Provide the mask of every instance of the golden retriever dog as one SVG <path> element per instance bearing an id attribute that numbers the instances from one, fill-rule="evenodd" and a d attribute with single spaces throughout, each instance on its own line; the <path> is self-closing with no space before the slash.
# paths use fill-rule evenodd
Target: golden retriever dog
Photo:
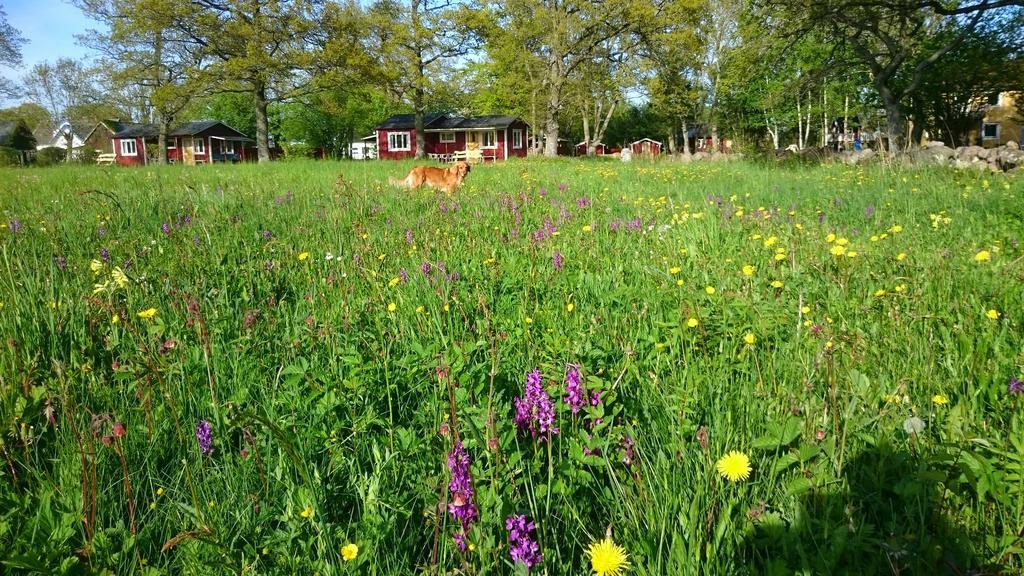
<path id="1" fill-rule="evenodd" d="M 470 171 L 470 166 L 467 162 L 459 161 L 447 169 L 428 166 L 418 166 L 413 168 L 404 180 L 388 179 L 392 185 L 414 189 L 424 185 L 445 191 L 450 196 L 461 183 Z"/>

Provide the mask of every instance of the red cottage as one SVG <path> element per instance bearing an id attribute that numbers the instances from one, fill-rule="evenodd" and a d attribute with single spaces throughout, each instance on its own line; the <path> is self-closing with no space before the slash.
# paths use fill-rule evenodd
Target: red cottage
<path id="1" fill-rule="evenodd" d="M 576 145 L 575 152 L 577 156 L 586 156 L 588 152 L 587 141 L 582 141 Z M 598 142 L 593 145 L 595 151 L 595 155 L 601 156 L 607 154 L 608 152 L 607 146 L 603 143 Z"/>
<path id="2" fill-rule="evenodd" d="M 187 123 L 171 130 L 168 135 L 167 144 L 168 162 L 189 165 L 217 162 L 236 162 L 257 159 L 254 141 L 240 132 L 220 121 L 199 121 Z M 121 130 L 111 136 L 113 149 L 118 165 L 144 165 L 152 162 L 156 159 L 147 155 L 146 145 L 156 146 L 158 142 L 159 130 L 154 124 L 120 124 Z"/>
<path id="3" fill-rule="evenodd" d="M 255 147 L 255 141 L 235 129 L 220 121 L 197 121 L 187 123 L 171 131 L 168 142 L 168 160 L 172 163 L 180 162 L 189 165 L 216 162 L 236 162 L 254 160 L 258 157 Z"/>
<path id="4" fill-rule="evenodd" d="M 630 146 L 634 155 L 640 155 L 655 156 L 660 154 L 662 146 L 662 143 L 646 137 L 633 142 Z"/>
<path id="5" fill-rule="evenodd" d="M 520 118 L 513 116 L 485 116 L 465 117 L 441 114 L 429 114 L 424 117 L 425 152 L 429 158 L 441 161 L 450 161 L 463 159 L 502 160 L 512 157 L 526 157 L 527 147 L 529 126 Z M 382 159 L 400 159 L 414 157 L 416 152 L 415 116 L 411 114 L 394 115 L 375 128 L 378 156 Z"/>

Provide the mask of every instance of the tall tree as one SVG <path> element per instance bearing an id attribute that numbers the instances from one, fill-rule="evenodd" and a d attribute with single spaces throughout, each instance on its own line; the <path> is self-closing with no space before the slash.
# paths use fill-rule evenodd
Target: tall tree
<path id="1" fill-rule="evenodd" d="M 0 67 L 16 68 L 21 66 L 22 58 L 21 47 L 25 42 L 19 31 L 7 22 L 6 14 L 0 6 Z M 13 83 L 6 78 L 0 76 L 0 96 L 12 98 L 16 96 L 16 88 Z"/>
<path id="2" fill-rule="evenodd" d="M 26 102 L 13 107 L 0 110 L 0 120 L 22 120 L 34 131 L 41 128 L 51 130 L 53 126 L 53 119 L 47 109 L 33 102 Z"/>
<path id="3" fill-rule="evenodd" d="M 286 102 L 308 93 L 314 88 L 310 76 L 319 59 L 310 47 L 323 4 L 314 0 L 192 0 L 175 14 L 173 28 L 183 36 L 182 44 L 188 48 L 193 61 L 202 63 L 204 72 L 208 77 L 217 79 L 218 83 L 213 89 L 222 92 L 240 92 L 250 95 L 256 118 L 256 137 L 259 162 L 270 161 L 268 107 L 274 102 Z"/>
<path id="4" fill-rule="evenodd" d="M 380 0 L 370 7 L 369 41 L 381 60 L 380 76 L 392 94 L 410 104 L 415 116 L 416 158 L 425 158 L 424 115 L 435 91 L 444 84 L 446 67 L 467 54 L 479 43 L 472 24 L 474 15 L 467 7 L 447 0 L 411 0 L 407 3 L 395 0 Z"/>
<path id="5" fill-rule="evenodd" d="M 613 0 L 580 3 L 561 0 L 511 0 L 507 2 L 492 4 L 498 23 L 496 28 L 512 39 L 503 44 L 518 42 L 544 64 L 538 80 L 543 88 L 544 106 L 544 155 L 557 156 L 561 116 L 565 103 L 567 81 L 581 66 L 598 58 L 601 49 L 611 41 L 619 48 L 629 50 L 636 46 L 637 40 L 651 24 L 656 23 L 666 1 Z"/>
<path id="6" fill-rule="evenodd" d="M 1005 7 L 1024 4 L 1021 0 L 966 0 L 957 4 L 926 0 L 840 0 L 829 2 L 814 0 L 758 0 L 760 4 L 770 9 L 778 26 L 774 32 L 780 37 L 792 40 L 813 31 L 850 49 L 842 54 L 849 54 L 853 62 L 869 71 L 872 84 L 886 112 L 887 132 L 891 148 L 901 149 L 906 141 L 906 117 L 908 105 L 917 92 L 929 68 L 965 41 L 970 41 L 983 18 L 993 18 L 993 11 L 1000 10 L 994 17 L 1004 18 L 1008 12 L 1020 9 Z M 943 38 L 943 42 L 934 42 L 939 37 Z"/>
<path id="7" fill-rule="evenodd" d="M 186 38 L 172 25 L 185 14 L 182 3 L 168 0 L 75 0 L 75 4 L 88 16 L 106 26 L 106 30 L 98 31 L 93 30 L 79 36 L 79 42 L 102 53 L 115 94 L 124 95 L 122 107 L 141 107 L 143 114 L 140 118 L 155 122 L 159 127 L 157 163 L 166 163 L 169 131 L 194 94 L 201 92 L 203 77 L 200 73 L 200 62 L 187 49 Z"/>
<path id="8" fill-rule="evenodd" d="M 35 65 L 22 79 L 25 90 L 30 99 L 41 104 L 58 124 L 62 118 L 72 126 L 91 119 L 82 116 L 81 112 L 91 105 L 99 102 L 101 93 L 96 82 L 96 70 L 88 67 L 79 61 L 67 58 L 62 58 L 53 63 L 45 62 Z M 64 134 L 67 151 L 66 157 L 70 162 L 74 135 L 71 129 Z"/>

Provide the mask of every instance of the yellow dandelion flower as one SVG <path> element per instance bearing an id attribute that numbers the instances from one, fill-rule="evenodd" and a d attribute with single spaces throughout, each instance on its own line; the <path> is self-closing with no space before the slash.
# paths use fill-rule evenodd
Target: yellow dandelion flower
<path id="1" fill-rule="evenodd" d="M 592 571 L 598 576 L 621 576 L 629 566 L 628 556 L 624 548 L 616 544 L 609 536 L 599 542 L 591 544 L 585 553 L 590 559 Z"/>
<path id="2" fill-rule="evenodd" d="M 310 254 L 309 252 L 302 252 L 297 256 L 298 260 L 303 261 L 309 258 Z"/>
<path id="3" fill-rule="evenodd" d="M 904 284 L 900 284 L 895 287 L 895 292 L 900 293 L 904 292 L 906 289 L 906 285 Z"/>
<path id="4" fill-rule="evenodd" d="M 742 273 L 743 275 L 748 277 L 752 276 L 755 272 L 756 268 L 754 266 L 747 264 L 749 265 L 744 265 L 742 269 Z"/>
<path id="5" fill-rule="evenodd" d="M 682 271 L 680 267 L 673 267 L 669 269 L 670 274 L 675 275 Z"/>
<path id="6" fill-rule="evenodd" d="M 845 246 L 836 244 L 830 250 L 831 254 L 836 257 L 840 257 L 846 254 L 847 250 Z"/>
<path id="7" fill-rule="evenodd" d="M 421 305 L 416 308 L 416 313 L 422 313 L 425 311 L 425 307 Z"/>
<path id="8" fill-rule="evenodd" d="M 357 545 L 353 543 L 345 544 L 341 549 L 341 553 L 343 560 L 347 562 L 355 559 L 358 555 L 359 549 Z"/>
<path id="9" fill-rule="evenodd" d="M 837 236 L 833 233 L 831 233 L 827 235 L 826 240 L 827 243 L 831 243 L 835 241 Z"/>
<path id="10" fill-rule="evenodd" d="M 112 317 L 111 322 L 113 324 L 117 324 L 120 322 L 120 318 L 118 314 L 114 314 Z"/>
<path id="11" fill-rule="evenodd" d="M 775 261 L 781 261 L 785 259 L 787 254 L 783 253 L 776 253 L 774 257 Z"/>
<path id="12" fill-rule="evenodd" d="M 879 289 L 875 291 L 873 295 L 876 297 L 881 297 L 885 295 L 886 291 L 883 289 Z"/>
<path id="13" fill-rule="evenodd" d="M 997 320 L 1001 315 L 1001 313 L 994 309 L 990 309 L 986 312 L 986 316 L 990 319 L 993 320 Z"/>
<path id="14" fill-rule="evenodd" d="M 851 258 L 855 258 L 858 256 L 858 252 L 854 251 L 849 251 L 846 253 L 846 257 Z"/>
<path id="15" fill-rule="evenodd" d="M 586 233 L 587 233 L 591 232 L 592 228 L 592 226 L 588 224 L 582 227 L 582 231 Z"/>
<path id="16" fill-rule="evenodd" d="M 157 314 L 157 310 L 154 308 L 148 308 L 137 313 L 137 317 L 144 319 L 151 319 Z"/>
<path id="17" fill-rule="evenodd" d="M 311 506 L 307 506 L 300 512 L 300 516 L 303 518 L 309 518 L 313 515 L 314 511 L 312 507 Z"/>
<path id="18" fill-rule="evenodd" d="M 676 285 L 678 286 L 682 286 L 685 284 L 684 280 L 680 279 L 677 279 L 676 281 Z"/>
<path id="19" fill-rule="evenodd" d="M 525 316 L 524 322 L 528 325 L 533 323 L 533 319 L 527 316 L 526 318 Z"/>
<path id="20" fill-rule="evenodd" d="M 879 236 L 875 235 L 873 235 L 870 237 L 870 241 L 873 242 L 878 242 L 879 240 Z"/>
<path id="21" fill-rule="evenodd" d="M 159 487 L 156 492 L 157 497 L 158 496 L 162 496 L 165 492 L 165 490 L 163 487 Z"/>
<path id="22" fill-rule="evenodd" d="M 400 277 L 393 277 L 389 282 L 389 287 L 393 287 L 397 285 L 400 281 Z"/>
<path id="23" fill-rule="evenodd" d="M 743 341 L 748 345 L 754 345 L 756 341 L 756 338 L 752 333 L 748 332 L 743 337 Z"/>
<path id="24" fill-rule="evenodd" d="M 694 328 L 698 326 L 699 322 L 696 318 L 692 317 L 688 319 L 686 325 L 690 328 Z"/>
<path id="25" fill-rule="evenodd" d="M 933 403 L 937 406 L 942 406 L 948 404 L 948 399 L 945 395 L 941 394 L 935 394 L 931 399 Z"/>
<path id="26" fill-rule="evenodd" d="M 389 312 L 394 312 L 397 308 L 396 304 L 392 302 L 388 304 L 387 308 Z"/>
<path id="27" fill-rule="evenodd" d="M 906 253 L 901 252 L 896 256 L 896 260 L 899 261 L 903 261 L 905 260 L 907 256 Z"/>
<path id="28" fill-rule="evenodd" d="M 903 229 L 904 228 L 900 225 L 893 225 L 889 230 L 889 232 L 896 233 L 900 233 Z"/>
<path id="29" fill-rule="evenodd" d="M 809 314 L 811 310 L 812 309 L 808 306 L 804 306 L 801 308 L 801 312 L 804 314 Z"/>
<path id="30" fill-rule="evenodd" d="M 776 289 L 779 289 L 783 287 L 783 282 L 779 280 L 775 280 L 771 282 L 770 286 Z"/>
<path id="31" fill-rule="evenodd" d="M 707 295 L 714 295 L 716 291 L 715 287 L 711 286 L 706 286 L 704 290 Z"/>
<path id="32" fill-rule="evenodd" d="M 974 256 L 974 260 L 978 262 L 985 262 L 989 261 L 991 257 L 990 253 L 986 250 L 982 250 Z"/>
<path id="33" fill-rule="evenodd" d="M 571 302 L 567 304 L 566 308 L 568 312 L 572 312 L 573 311 L 575 307 L 574 303 Z"/>
<path id="34" fill-rule="evenodd" d="M 717 461 L 716 466 L 717 471 L 722 477 L 732 482 L 736 482 L 748 479 L 752 470 L 748 456 L 742 452 L 736 451 L 731 451 Z"/>
<path id="35" fill-rule="evenodd" d="M 844 238 L 840 238 L 836 240 L 836 244 L 840 246 L 845 246 L 849 243 L 848 239 Z"/>

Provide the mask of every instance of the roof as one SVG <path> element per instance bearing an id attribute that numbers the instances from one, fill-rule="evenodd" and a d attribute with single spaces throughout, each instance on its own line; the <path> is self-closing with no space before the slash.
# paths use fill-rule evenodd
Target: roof
<path id="1" fill-rule="evenodd" d="M 595 147 L 606 147 L 606 144 L 605 144 L 601 142 L 595 142 L 591 144 Z M 587 144 L 587 142 L 586 141 L 582 141 L 575 145 L 578 146 L 582 146 Z"/>
<path id="2" fill-rule="evenodd" d="M 200 120 L 186 123 L 172 130 L 169 135 L 174 136 L 190 136 L 198 134 L 218 125 L 222 126 L 236 133 L 241 138 L 247 138 L 245 134 L 221 121 L 217 120 Z"/>
<path id="3" fill-rule="evenodd" d="M 415 114 L 398 114 L 390 117 L 375 128 L 378 130 L 406 129 L 411 129 L 415 127 Z M 445 115 L 438 113 L 433 113 L 424 115 L 424 127 L 429 125 L 440 118 Z"/>
<path id="4" fill-rule="evenodd" d="M 635 144 L 646 141 L 651 142 L 660 146 L 662 145 L 662 143 L 653 139 L 648 137 L 645 137 L 632 142 L 632 144 Z"/>
<path id="5" fill-rule="evenodd" d="M 113 122 L 122 129 L 113 134 L 114 138 L 150 138 L 159 136 L 159 130 L 156 125 L 147 123 L 129 123 Z M 113 128 L 113 126 L 107 124 L 108 128 Z"/>
<path id="6" fill-rule="evenodd" d="M 517 121 L 526 123 L 516 116 L 500 115 L 488 115 L 467 117 L 444 114 L 432 113 L 424 116 L 424 131 L 455 131 L 494 128 L 498 129 L 505 128 Z M 400 114 L 392 116 L 376 127 L 377 130 L 411 129 L 415 127 L 415 114 Z"/>

